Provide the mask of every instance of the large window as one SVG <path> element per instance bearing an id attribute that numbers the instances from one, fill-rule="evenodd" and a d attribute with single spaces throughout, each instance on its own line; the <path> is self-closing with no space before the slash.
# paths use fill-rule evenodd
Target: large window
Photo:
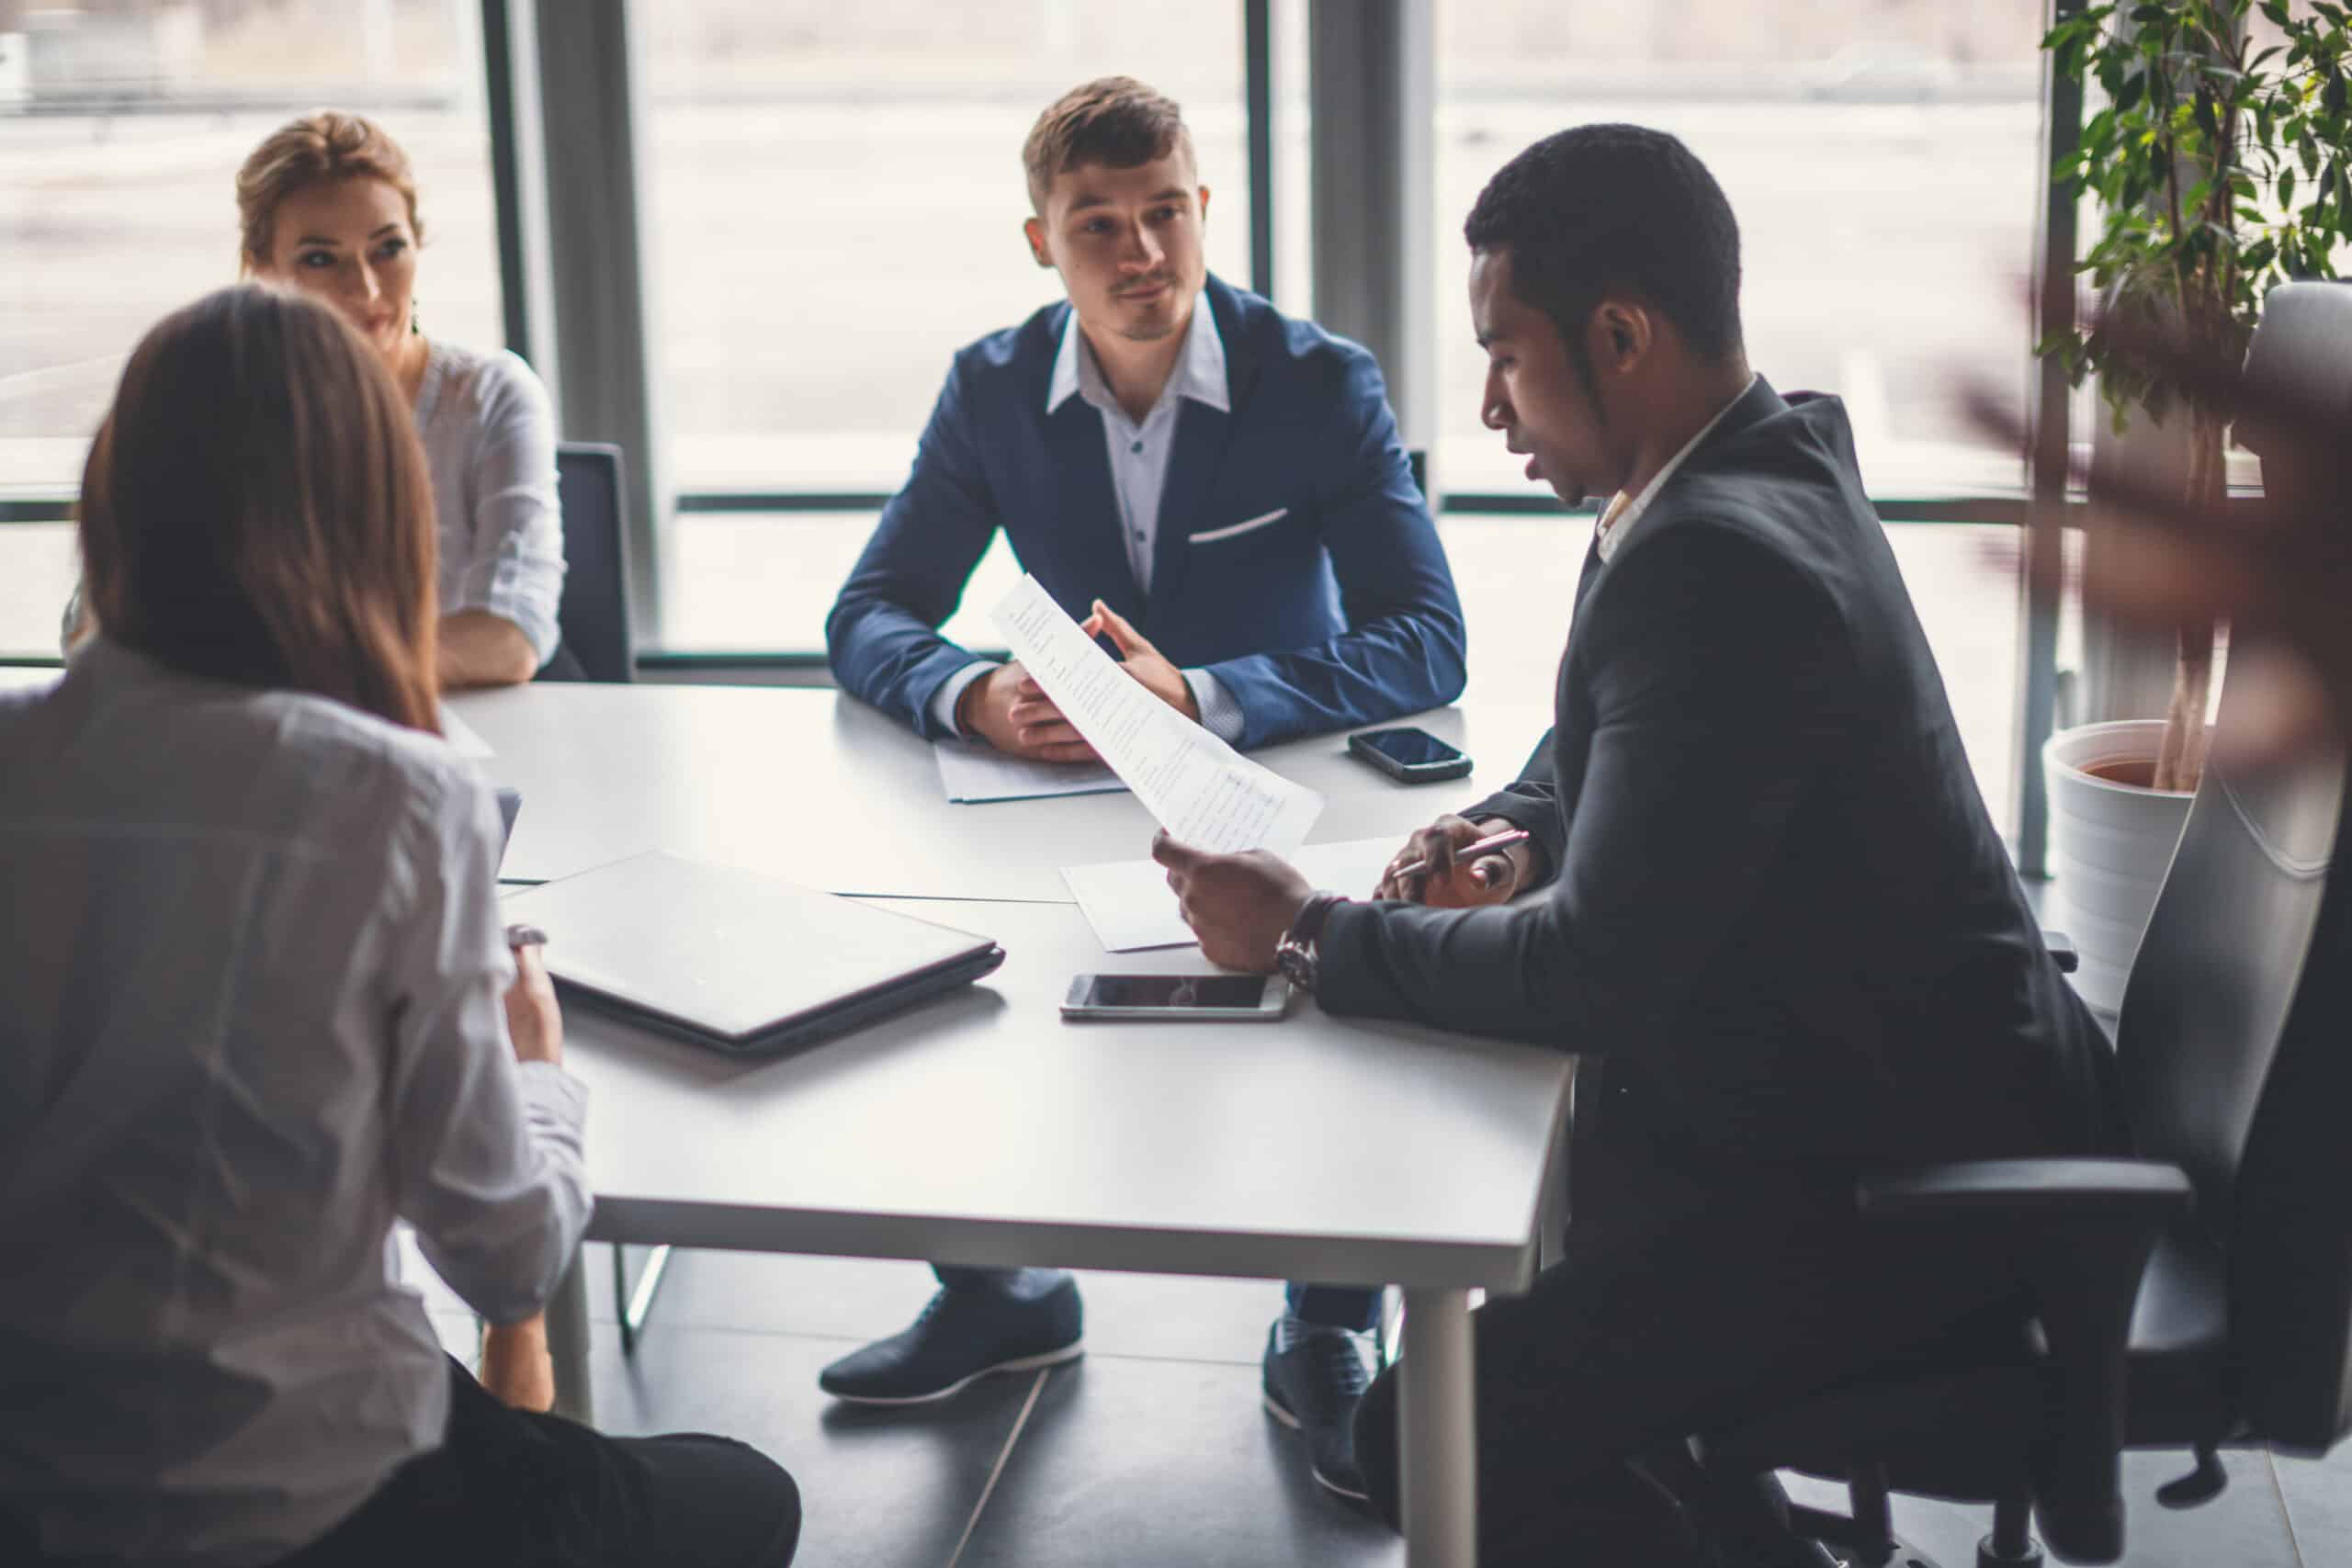
<path id="1" fill-rule="evenodd" d="M 2044 0 L 1440 0 L 1437 176 L 1441 482 L 1450 489 L 1519 490 L 1518 468 L 1477 423 L 1482 359 L 1469 330 L 1462 221 L 1486 179 L 1515 152 L 1544 134 L 1579 123 L 1628 119 L 1680 135 L 1720 179 L 1742 224 L 1745 321 L 1751 361 L 1780 388 L 1836 391 L 1847 400 L 1871 491 L 1880 496 L 2015 488 L 2022 479 L 2015 454 L 1984 451 L 1967 434 L 1944 391 L 1959 366 L 2022 387 L 2030 336 L 2018 303 L 2018 282 L 2030 273 L 2040 193 L 2039 37 Z"/>
<path id="2" fill-rule="evenodd" d="M 236 276 L 237 229 L 232 184 L 237 166 L 258 140 L 291 116 L 323 105 L 354 108 L 376 117 L 407 149 L 415 165 L 427 238 L 416 292 L 426 330 L 480 347 L 503 341 L 476 0 L 164 0 L 33 6 L 0 0 L 0 502 L 12 493 L 70 494 L 129 350 L 162 314 Z M 0 655 L 51 652 L 73 552 L 62 524 L 9 522 L 0 513 Z"/>
<path id="3" fill-rule="evenodd" d="M 1068 87 L 1100 74 L 1136 74 L 1182 103 L 1213 198 L 1207 228 L 1211 268 L 1246 285 L 1250 240 L 1239 5 L 1193 0 L 1131 0 L 1114 6 L 1073 0 L 677 0 L 642 10 L 651 173 L 653 316 L 672 486 L 678 491 L 887 491 L 899 484 L 954 350 L 1060 296 L 1057 278 L 1030 261 L 1019 227 L 1029 209 L 1019 152 L 1037 112 Z M 816 628 L 775 626 L 772 646 L 815 645 Z M 669 642 L 697 639 L 684 604 L 680 623 L 664 625 Z"/>

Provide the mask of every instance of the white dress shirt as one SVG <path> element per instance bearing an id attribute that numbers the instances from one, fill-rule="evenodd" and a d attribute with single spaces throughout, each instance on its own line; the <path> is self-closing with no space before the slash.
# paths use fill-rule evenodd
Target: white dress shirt
<path id="1" fill-rule="evenodd" d="M 266 1562 L 313 1540 L 357 1508 L 401 1463 L 443 1439 L 447 1367 L 419 1297 L 398 1283 L 393 1223 L 410 1220 L 433 1267 L 485 1317 L 512 1322 L 541 1307 L 577 1246 L 592 1205 L 580 1151 L 585 1090 L 556 1067 L 514 1062 L 501 998 L 514 974 L 494 896 L 500 825 L 490 787 L 447 744 L 312 695 L 228 685 L 174 673 L 100 635 L 51 690 L 0 694 L 0 1232 L 12 1263 L 0 1301 L 0 1500 L 38 1529 L 44 1551 L 141 1562 L 238 1565 Z"/>
<path id="2" fill-rule="evenodd" d="M 1757 383 L 1753 375 L 1749 383 L 1729 401 L 1665 464 L 1638 494 L 1629 499 L 1624 492 L 1617 492 L 1597 521 L 1595 547 L 1603 564 L 1610 561 L 1624 536 L 1641 517 L 1673 474 Z"/>
<path id="3" fill-rule="evenodd" d="M 1182 399 L 1230 412 L 1227 359 L 1205 292 L 1194 300 L 1182 351 L 1166 385 L 1141 422 L 1131 418 L 1112 389 L 1073 310 L 1067 319 L 1046 396 L 1046 412 L 1049 417 L 1075 395 L 1097 411 L 1102 426 L 1118 515 L 1115 520 L 1137 587 L 1149 594 L 1161 506 Z M 1203 726 L 1229 742 L 1238 739 L 1245 723 L 1241 710 L 1212 673 L 1199 668 L 1181 671 L 1199 708 Z M 932 702 L 933 716 L 953 733 L 956 705 L 967 687 L 998 665 L 978 660 L 944 682 Z"/>

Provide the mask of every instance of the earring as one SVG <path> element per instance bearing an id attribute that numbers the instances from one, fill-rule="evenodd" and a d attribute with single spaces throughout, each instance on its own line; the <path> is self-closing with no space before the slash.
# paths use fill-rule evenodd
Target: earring
<path id="1" fill-rule="evenodd" d="M 417 301 L 413 296 L 410 325 L 412 335 L 421 335 L 421 328 L 419 321 Z"/>

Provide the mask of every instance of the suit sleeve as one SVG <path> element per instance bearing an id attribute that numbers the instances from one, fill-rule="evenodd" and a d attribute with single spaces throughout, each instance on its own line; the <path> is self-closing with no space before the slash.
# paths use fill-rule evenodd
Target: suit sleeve
<path id="1" fill-rule="evenodd" d="M 1318 497 L 1323 542 L 1340 587 L 1347 631 L 1319 646 L 1239 658 L 1206 667 L 1243 712 L 1242 747 L 1252 747 L 1371 723 L 1448 704 L 1462 693 L 1466 674 L 1464 621 L 1444 553 L 1398 436 L 1380 371 L 1370 355 L 1352 349 L 1320 447 Z"/>
<path id="2" fill-rule="evenodd" d="M 1765 878 L 1780 867 L 1793 816 L 1824 770 L 1838 767 L 1859 724 L 1859 671 L 1838 608 L 1819 583 L 1749 540 L 1699 524 L 1626 553 L 1615 570 L 1629 575 L 1592 606 L 1602 618 L 1585 639 L 1595 723 L 1588 771 L 1566 828 L 1558 870 L 1542 896 L 1495 908 L 1453 912 L 1390 903 L 1340 905 L 1325 926 L 1320 1003 L 1332 1012 L 1401 1018 L 1588 1053 L 1640 1053 L 1665 1036 L 1690 974 L 1706 969 L 1747 919 Z"/>
<path id="3" fill-rule="evenodd" d="M 962 360 L 951 371 L 922 438 L 909 479 L 888 504 L 826 620 L 828 661 L 841 688 L 902 720 L 928 739 L 948 734 L 930 710 L 933 694 L 976 657 L 937 633 L 955 612 L 972 571 L 987 549 L 1001 522 L 979 460 L 979 444 Z"/>

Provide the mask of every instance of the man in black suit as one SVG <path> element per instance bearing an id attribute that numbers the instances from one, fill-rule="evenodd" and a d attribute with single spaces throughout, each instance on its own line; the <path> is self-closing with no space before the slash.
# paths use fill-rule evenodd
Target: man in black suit
<path id="1" fill-rule="evenodd" d="M 2001 1239 L 1879 1235 L 1853 1213 L 1858 1174 L 1912 1162 L 2108 1149 L 2117 1139 L 2098 1029 L 2050 959 L 1967 764 L 1939 674 L 1857 469 L 1847 418 L 1836 399 L 1779 395 L 1747 366 L 1739 327 L 1737 226 L 1716 182 L 1675 138 L 1629 126 L 1590 126 L 1540 141 L 1495 175 L 1468 220 L 1473 319 L 1490 360 L 1483 416 L 1567 502 L 1612 494 L 1587 559 L 1555 695 L 1555 725 L 1517 784 L 1415 836 L 1369 903 L 1318 893 L 1279 859 L 1155 845 L 1208 956 L 1229 966 L 1288 972 L 1333 1013 L 1409 1019 L 1577 1053 L 1566 1251 L 1523 1298 L 1490 1301 L 1475 1317 L 1482 1564 L 1704 1562 L 1690 1519 L 1641 1455 L 1827 1385 L 1953 1333 L 2016 1325 L 2023 1314 Z M 1396 1517 L 1394 1388 L 1384 1378 L 1358 1414 L 1358 1456 L 1378 1505 Z M 1532 834 L 1510 853 L 1459 858 L 1455 849 L 1504 824 Z"/>

